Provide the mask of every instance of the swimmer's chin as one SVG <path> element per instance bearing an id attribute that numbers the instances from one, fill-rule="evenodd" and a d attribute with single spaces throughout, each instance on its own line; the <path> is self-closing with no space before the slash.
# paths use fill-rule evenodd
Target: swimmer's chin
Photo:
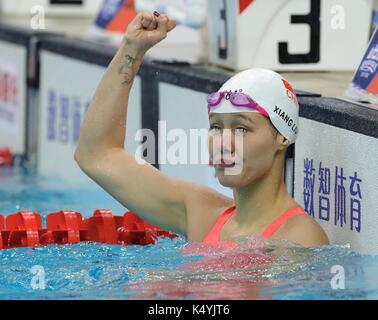
<path id="1" fill-rule="evenodd" d="M 222 175 L 217 174 L 216 176 L 217 176 L 219 182 L 223 187 L 234 188 L 240 187 L 240 180 L 241 176 L 239 175 L 226 175 L 222 174 Z"/>
<path id="2" fill-rule="evenodd" d="M 232 188 L 243 188 L 255 183 L 259 178 L 261 176 L 256 174 L 255 170 L 249 167 L 237 166 L 233 168 L 228 168 L 226 169 L 218 167 L 215 167 L 215 175 L 220 184 L 225 187 Z"/>

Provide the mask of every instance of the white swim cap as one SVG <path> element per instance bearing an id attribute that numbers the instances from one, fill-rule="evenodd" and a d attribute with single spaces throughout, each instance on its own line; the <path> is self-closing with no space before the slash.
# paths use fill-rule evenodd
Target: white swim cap
<path id="1" fill-rule="evenodd" d="M 274 126 L 291 144 L 295 142 L 298 132 L 299 106 L 296 95 L 291 85 L 277 73 L 271 70 L 259 68 L 254 68 L 238 73 L 226 82 L 218 92 L 240 92 L 246 94 L 262 107 L 268 114 L 271 121 Z M 227 113 L 250 112 L 260 112 L 251 108 L 235 107 L 228 99 L 223 99 L 217 107 L 211 109 L 210 113 Z"/>

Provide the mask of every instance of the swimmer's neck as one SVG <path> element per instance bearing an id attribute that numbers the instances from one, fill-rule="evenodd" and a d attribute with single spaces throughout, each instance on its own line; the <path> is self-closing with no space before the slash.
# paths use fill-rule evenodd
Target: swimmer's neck
<path id="1" fill-rule="evenodd" d="M 243 228 L 247 228 L 254 225 L 264 225 L 271 222 L 285 211 L 296 205 L 296 203 L 287 191 L 284 182 L 283 175 L 278 179 L 263 179 L 247 187 L 234 189 L 234 201 L 236 206 L 236 210 L 234 217 L 236 223 Z"/>

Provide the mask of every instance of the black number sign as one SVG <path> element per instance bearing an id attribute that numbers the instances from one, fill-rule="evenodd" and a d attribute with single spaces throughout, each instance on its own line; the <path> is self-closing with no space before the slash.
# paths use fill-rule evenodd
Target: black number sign
<path id="1" fill-rule="evenodd" d="M 226 11 L 226 0 L 224 0 L 223 3 L 224 3 L 223 7 L 220 12 L 221 20 L 225 21 L 224 22 L 224 38 L 225 36 L 224 43 L 224 47 L 222 47 L 221 42 L 221 36 L 218 36 L 218 57 L 221 59 L 227 59 L 228 55 L 228 47 L 227 49 L 228 43 L 228 29 Z"/>
<path id="2" fill-rule="evenodd" d="M 310 51 L 306 54 L 290 54 L 288 51 L 288 42 L 279 42 L 279 62 L 282 64 L 314 63 L 318 63 L 320 60 L 320 35 L 321 25 L 320 18 L 321 0 L 311 0 L 311 9 L 309 14 L 305 15 L 291 15 L 291 24 L 308 24 L 310 27 Z"/>

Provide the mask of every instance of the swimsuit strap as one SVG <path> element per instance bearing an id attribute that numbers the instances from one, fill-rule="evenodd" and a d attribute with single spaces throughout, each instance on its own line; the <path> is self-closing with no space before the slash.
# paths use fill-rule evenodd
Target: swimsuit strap
<path id="1" fill-rule="evenodd" d="M 266 227 L 262 234 L 262 237 L 266 239 L 272 237 L 275 232 L 286 222 L 292 218 L 296 216 L 303 215 L 307 215 L 306 211 L 302 208 L 300 207 L 296 207 L 290 209 L 285 212 Z"/>
<path id="2" fill-rule="evenodd" d="M 263 238 L 267 239 L 273 236 L 276 231 L 285 223 L 292 218 L 296 216 L 303 215 L 307 215 L 307 212 L 303 208 L 299 207 L 295 207 L 288 210 L 281 215 L 266 227 L 262 234 Z M 222 229 L 224 225 L 230 218 L 234 214 L 236 206 L 234 205 L 225 210 L 217 220 L 210 231 L 207 235 L 202 242 L 206 244 L 219 244 L 220 240 L 220 234 Z M 233 243 L 226 241 L 231 244 Z"/>
<path id="3" fill-rule="evenodd" d="M 205 238 L 204 237 L 203 243 L 210 244 L 218 244 L 220 240 L 220 234 L 222 229 L 224 225 L 229 219 L 233 214 L 235 210 L 236 205 L 233 205 L 225 210 L 222 214 L 217 220 L 212 228 Z"/>

